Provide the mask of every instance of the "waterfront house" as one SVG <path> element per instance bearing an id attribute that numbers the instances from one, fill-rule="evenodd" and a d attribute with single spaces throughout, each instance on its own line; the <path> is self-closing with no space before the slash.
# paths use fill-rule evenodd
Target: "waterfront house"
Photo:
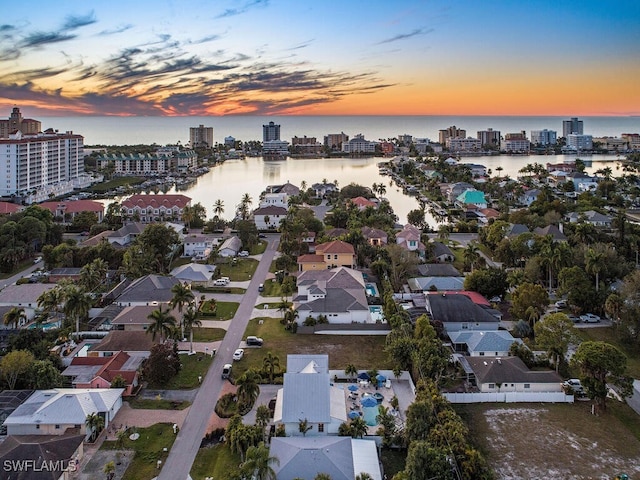
<path id="1" fill-rule="evenodd" d="M 149 223 L 167 220 L 181 220 L 184 208 L 191 205 L 191 198 L 180 194 L 150 195 L 136 194 L 121 202 L 122 216 L 129 219 L 134 219 L 143 223 Z"/>
<path id="2" fill-rule="evenodd" d="M 123 388 L 91 389 L 56 388 L 36 391 L 7 417 L 4 422 L 8 435 L 63 435 L 69 428 L 79 432 L 89 438 L 92 432 L 86 427 L 86 417 L 91 414 L 96 414 L 104 418 L 104 428 L 108 428 L 117 413 L 122 405 Z"/>
<path id="3" fill-rule="evenodd" d="M 325 316 L 330 324 L 368 323 L 372 321 L 368 306 L 365 288 L 365 283 L 362 273 L 350 268 L 340 267 L 329 270 L 305 271 L 299 274 L 297 281 L 297 294 L 294 298 L 294 308 L 300 313 L 297 322 L 301 325 L 309 316 L 317 319 L 321 315 Z"/>
<path id="4" fill-rule="evenodd" d="M 474 189 L 468 189 L 456 197 L 455 205 L 461 208 L 465 209 L 471 206 L 480 209 L 487 208 L 487 203 L 484 192 Z"/>
<path id="5" fill-rule="evenodd" d="M 333 183 L 328 183 L 317 183 L 313 184 L 311 188 L 314 190 L 316 197 L 321 198 L 330 193 L 338 191 L 338 187 Z"/>
<path id="6" fill-rule="evenodd" d="M 443 185 L 444 191 L 444 195 L 448 198 L 449 203 L 454 204 L 459 195 L 468 190 L 474 190 L 474 186 L 466 182 L 458 182 L 453 184 L 447 184 Z"/>
<path id="7" fill-rule="evenodd" d="M 377 208 L 377 203 L 365 198 L 361 196 L 360 196 L 348 200 L 347 203 L 350 203 L 354 205 L 361 211 L 365 210 L 367 207 L 376 208 Z"/>
<path id="8" fill-rule="evenodd" d="M 255 210 L 252 215 L 255 225 L 258 230 L 274 230 L 278 228 L 287 215 L 287 208 L 279 206 L 269 205 L 271 206 L 261 207 Z"/>

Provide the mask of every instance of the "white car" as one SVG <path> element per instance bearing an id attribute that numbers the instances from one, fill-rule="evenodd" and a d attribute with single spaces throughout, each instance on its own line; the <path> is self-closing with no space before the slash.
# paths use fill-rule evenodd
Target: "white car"
<path id="1" fill-rule="evenodd" d="M 238 252 L 238 257 L 247 257 L 249 256 L 249 252 L 245 250 Z"/>
<path id="2" fill-rule="evenodd" d="M 559 309 L 567 308 L 568 305 L 566 300 L 560 300 L 555 302 L 555 307 Z"/>
<path id="3" fill-rule="evenodd" d="M 234 353 L 232 357 L 234 361 L 238 361 L 242 359 L 244 355 L 244 350 L 242 349 L 237 349 Z"/>
<path id="4" fill-rule="evenodd" d="M 585 323 L 596 323 L 600 322 L 601 318 L 597 315 L 590 313 L 585 314 L 580 316 L 580 320 Z"/>

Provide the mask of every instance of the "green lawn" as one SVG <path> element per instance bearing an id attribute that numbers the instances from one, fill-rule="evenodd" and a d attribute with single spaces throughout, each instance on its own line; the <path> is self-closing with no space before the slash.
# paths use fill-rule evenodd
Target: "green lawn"
<path id="1" fill-rule="evenodd" d="M 171 423 L 160 423 L 147 428 L 137 428 L 135 431 L 140 435 L 138 439 L 132 442 L 127 436 L 121 449 L 130 450 L 134 450 L 135 454 L 124 475 L 122 480 L 150 480 L 158 475 L 157 460 L 161 460 L 164 463 L 172 446 L 176 436 L 173 432 Z M 101 448 L 105 450 L 113 450 L 120 449 L 115 441 L 104 441 Z M 129 428 L 129 433 L 134 433 L 133 428 Z M 166 448 L 167 452 L 162 451 Z"/>
<path id="2" fill-rule="evenodd" d="M 241 288 L 237 287 L 208 287 L 194 286 L 192 290 L 203 293 L 223 293 L 238 294 L 242 294 L 246 293 L 246 289 Z"/>
<path id="3" fill-rule="evenodd" d="M 227 302 L 218 301 L 216 304 L 216 311 L 215 315 L 207 313 L 206 306 L 202 311 L 202 317 L 200 318 L 206 319 L 227 320 L 233 318 L 239 306 L 239 302 Z M 209 301 L 205 301 L 206 304 Z"/>
<path id="4" fill-rule="evenodd" d="M 259 263 L 257 260 L 248 258 L 237 259 L 236 263 L 232 261 L 228 263 L 216 263 L 220 276 L 227 276 L 232 281 L 245 281 L 250 280 L 256 269 Z"/>
<path id="5" fill-rule="evenodd" d="M 219 328 L 213 328 L 195 327 L 193 338 L 194 342 L 206 342 L 221 341 L 224 337 L 226 333 L 226 330 Z"/>
<path id="6" fill-rule="evenodd" d="M 108 191 L 116 188 L 122 186 L 136 185 L 144 182 L 145 178 L 139 177 L 117 177 L 110 180 L 90 187 L 86 190 L 97 193 L 104 193 Z"/>
<path id="7" fill-rule="evenodd" d="M 182 367 L 180 371 L 167 385 L 161 388 L 173 390 L 196 388 L 199 384 L 198 379 L 199 375 L 205 376 L 208 369 L 213 360 L 211 356 L 200 353 L 195 354 L 197 355 L 188 355 L 184 354 L 180 356 Z"/>
<path id="8" fill-rule="evenodd" d="M 250 255 L 258 255 L 264 253 L 266 249 L 268 242 L 264 241 L 260 241 L 259 243 L 250 249 Z"/>
<path id="9" fill-rule="evenodd" d="M 233 375 L 237 378 L 250 367 L 261 369 L 263 360 L 267 353 L 271 352 L 280 359 L 281 368 L 285 368 L 287 354 L 329 354 L 329 368 L 334 369 L 343 369 L 352 362 L 358 369 L 390 369 L 394 366 L 384 350 L 386 336 L 361 336 L 357 337 L 346 335 L 311 335 L 293 334 L 285 330 L 278 318 L 250 319 L 245 335 L 255 335 L 264 339 L 264 346 L 260 348 L 247 348 L 243 359 L 235 363 Z"/>
<path id="10" fill-rule="evenodd" d="M 186 408 L 191 404 L 187 401 L 176 402 L 163 399 L 152 399 L 134 398 L 128 401 L 130 407 L 136 409 L 154 409 L 167 410 L 182 410 Z"/>
<path id="11" fill-rule="evenodd" d="M 200 448 L 193 463 L 190 475 L 195 480 L 203 480 L 207 477 L 211 477 L 215 480 L 225 480 L 233 476 L 232 474 L 237 468 L 241 461 L 239 455 L 232 453 L 226 444 L 218 444 L 218 445 Z"/>
<path id="12" fill-rule="evenodd" d="M 599 327 L 595 328 L 591 328 L 577 329 L 582 339 L 586 341 L 603 341 L 612 344 L 616 346 L 625 353 L 628 359 L 628 374 L 637 379 L 640 378 L 640 349 L 633 349 L 627 345 L 621 343 L 617 337 L 615 332 L 612 327 Z"/>
<path id="13" fill-rule="evenodd" d="M 269 279 L 264 282 L 264 291 L 260 293 L 261 296 L 266 297 L 280 297 L 280 298 L 284 297 L 281 287 L 281 284 L 274 279 Z"/>

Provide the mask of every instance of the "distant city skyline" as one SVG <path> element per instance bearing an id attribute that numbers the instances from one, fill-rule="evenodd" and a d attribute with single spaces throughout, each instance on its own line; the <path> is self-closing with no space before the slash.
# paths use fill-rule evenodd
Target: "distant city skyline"
<path id="1" fill-rule="evenodd" d="M 628 0 L 614 2 L 537 0 L 532 2 L 462 0 L 457 2 L 437 1 L 304 2 L 287 0 L 209 1 L 90 1 L 15 3 L 4 9 L 0 26 L 0 112 L 18 106 L 30 116 L 118 115 L 131 116 L 307 115 L 515 115 L 614 116 L 640 115 L 640 27 L 640 2 Z"/>

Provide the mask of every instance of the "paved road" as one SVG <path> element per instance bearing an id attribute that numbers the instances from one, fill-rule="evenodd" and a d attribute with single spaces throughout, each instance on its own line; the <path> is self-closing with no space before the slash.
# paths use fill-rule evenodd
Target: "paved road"
<path id="1" fill-rule="evenodd" d="M 197 394 L 181 429 L 158 478 L 160 480 L 170 480 L 187 479 L 214 407 L 222 389 L 223 383 L 220 374 L 225 363 L 232 363 L 232 353 L 239 346 L 247 326 L 258 295 L 258 285 L 263 283 L 275 254 L 279 241 L 279 235 L 268 235 L 268 247 L 263 255 L 241 303 L 218 350 L 204 381 Z"/>
<path id="2" fill-rule="evenodd" d="M 25 276 L 39 268 L 44 267 L 44 262 L 39 262 L 41 263 L 31 265 L 13 276 L 5 279 L 0 280 L 0 290 L 4 289 L 6 286 L 11 285 L 17 282 L 21 278 Z"/>

